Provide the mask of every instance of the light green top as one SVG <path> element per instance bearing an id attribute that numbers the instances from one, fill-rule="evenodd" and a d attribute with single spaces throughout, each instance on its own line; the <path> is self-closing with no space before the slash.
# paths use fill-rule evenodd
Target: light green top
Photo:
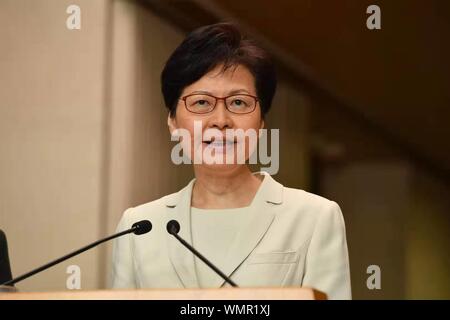
<path id="1" fill-rule="evenodd" d="M 232 244 L 247 214 L 249 207 L 226 209 L 202 209 L 191 207 L 191 220 L 193 245 L 200 253 L 222 271 L 228 251 Z M 198 280 L 201 288 L 206 288 L 211 287 L 214 282 L 220 277 L 202 261 L 195 256 L 195 266 Z"/>

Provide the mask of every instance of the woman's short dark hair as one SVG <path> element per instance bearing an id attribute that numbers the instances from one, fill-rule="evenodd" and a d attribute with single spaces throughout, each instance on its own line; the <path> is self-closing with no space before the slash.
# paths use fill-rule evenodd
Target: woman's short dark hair
<path id="1" fill-rule="evenodd" d="M 263 117 L 269 111 L 276 88 L 277 82 L 275 68 L 269 54 L 252 40 L 245 38 L 236 26 L 232 23 L 218 23 L 198 28 L 191 32 L 170 56 L 161 74 L 161 87 L 166 106 L 169 110 L 171 117 L 175 116 L 177 104 L 183 89 L 198 80 L 217 66 L 223 64 L 223 71 L 230 67 L 245 66 L 255 78 L 256 93 L 259 99 Z"/>

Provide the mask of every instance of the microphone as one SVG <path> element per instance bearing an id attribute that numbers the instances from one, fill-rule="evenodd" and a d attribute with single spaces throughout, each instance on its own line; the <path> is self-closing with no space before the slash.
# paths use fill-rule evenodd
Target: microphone
<path id="1" fill-rule="evenodd" d="M 122 236 L 126 234 L 133 233 L 136 235 L 141 235 L 147 233 L 152 230 L 152 225 L 150 221 L 146 220 L 142 220 L 133 224 L 131 228 L 104 238 L 75 251 L 31 271 L 18 277 L 1 284 L 3 286 L 12 286 L 16 283 L 25 279 L 35 274 L 45 270 L 55 265 L 68 259 L 92 248 L 102 243 L 118 237 Z"/>
<path id="2" fill-rule="evenodd" d="M 192 246 L 177 234 L 180 230 L 180 225 L 176 220 L 172 220 L 167 223 L 167 229 L 168 233 L 172 235 L 178 240 L 189 250 L 206 264 L 222 278 L 233 287 L 238 287 L 236 283 L 235 283 L 221 271 L 207 259 Z"/>

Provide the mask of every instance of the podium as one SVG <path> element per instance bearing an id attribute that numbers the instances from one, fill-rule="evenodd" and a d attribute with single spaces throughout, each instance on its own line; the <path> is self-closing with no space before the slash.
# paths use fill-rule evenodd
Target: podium
<path id="1" fill-rule="evenodd" d="M 0 292 L 0 300 L 326 300 L 326 294 L 311 288 L 294 288 L 230 288 L 208 289 L 146 289 L 124 290 L 120 289 L 108 290 L 87 291 L 79 290 L 72 290 L 56 292 Z"/>

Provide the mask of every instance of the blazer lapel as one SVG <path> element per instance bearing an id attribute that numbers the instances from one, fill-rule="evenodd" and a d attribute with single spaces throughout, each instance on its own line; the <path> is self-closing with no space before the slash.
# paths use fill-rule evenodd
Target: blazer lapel
<path id="1" fill-rule="evenodd" d="M 254 249 L 266 233 L 274 219 L 276 211 L 274 207 L 282 203 L 282 198 L 283 186 L 277 182 L 268 174 L 264 172 L 259 172 L 259 174 L 263 174 L 265 177 L 256 195 L 249 208 L 248 216 L 242 225 L 230 248 L 227 253 L 227 262 L 222 271 L 230 278 L 233 274 Z M 226 282 L 219 277 L 214 287 L 222 287 Z"/>
<path id="2" fill-rule="evenodd" d="M 229 277 L 231 276 L 242 263 L 250 254 L 263 237 L 269 228 L 275 216 L 275 207 L 283 202 L 283 186 L 272 178 L 268 173 L 262 172 L 258 172 L 254 174 L 260 174 L 264 175 L 264 179 L 249 208 L 248 215 L 242 225 L 229 250 L 225 253 L 227 257 L 225 266 L 216 266 Z M 192 190 L 195 179 L 193 179 L 185 188 L 174 194 L 167 197 L 166 204 L 167 222 L 173 219 L 177 220 L 181 226 L 179 234 L 185 240 L 192 245 L 192 239 L 190 215 L 191 200 Z M 166 237 L 170 259 L 175 270 L 185 288 L 199 288 L 199 285 L 195 269 L 195 264 L 194 255 L 171 235 L 167 233 Z M 217 281 L 212 287 L 222 287 L 226 282 L 218 276 Z"/>
<path id="3" fill-rule="evenodd" d="M 198 288 L 199 286 L 195 270 L 195 264 L 194 255 L 186 248 L 174 237 L 167 232 L 166 236 L 169 254 L 170 259 L 175 270 L 185 288 Z M 177 193 L 168 197 L 166 203 L 167 222 L 173 219 L 178 221 L 181 227 L 179 233 L 182 238 L 192 245 L 192 238 L 190 218 L 190 209 L 192 189 L 195 179 L 193 179 L 188 185 Z"/>

